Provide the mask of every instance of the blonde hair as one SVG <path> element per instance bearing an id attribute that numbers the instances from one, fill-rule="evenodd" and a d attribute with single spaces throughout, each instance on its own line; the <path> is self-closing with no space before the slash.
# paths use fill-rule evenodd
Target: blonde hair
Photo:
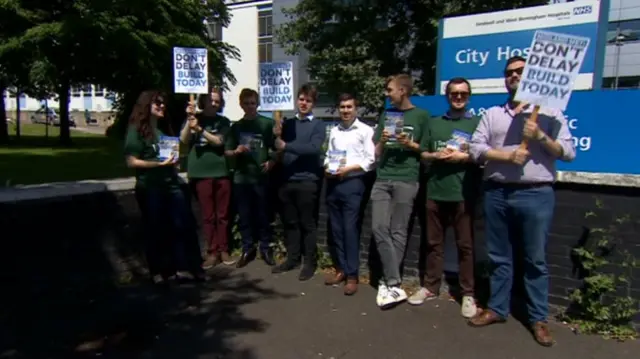
<path id="1" fill-rule="evenodd" d="M 410 75 L 406 74 L 396 74 L 398 75 L 388 76 L 385 82 L 385 86 L 392 82 L 396 83 L 399 86 L 405 89 L 407 95 L 411 95 L 413 91 L 413 79 Z"/>

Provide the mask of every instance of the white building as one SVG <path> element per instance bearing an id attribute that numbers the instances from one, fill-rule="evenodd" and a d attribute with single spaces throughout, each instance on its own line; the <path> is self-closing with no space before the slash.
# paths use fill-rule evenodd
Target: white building
<path id="1" fill-rule="evenodd" d="M 224 115 L 234 121 L 243 117 L 243 112 L 239 105 L 239 93 L 244 88 L 251 88 L 257 90 L 259 79 L 259 62 L 272 62 L 273 34 L 272 0 L 254 1 L 226 1 L 230 15 L 229 27 L 222 29 L 221 40 L 236 47 L 240 54 L 240 60 L 229 59 L 226 63 L 238 82 L 230 88 L 224 95 L 226 103 Z"/>
<path id="2" fill-rule="evenodd" d="M 80 87 L 72 87 L 70 94 L 70 102 L 69 106 L 71 111 L 83 111 L 86 109 L 93 112 L 106 112 L 111 111 L 113 102 L 113 93 L 109 94 L 107 90 L 98 85 L 87 85 Z M 39 109 L 44 105 L 44 101 L 29 97 L 24 94 L 20 96 L 19 106 L 22 111 L 34 111 Z M 7 111 L 15 111 L 17 108 L 17 100 L 15 94 L 10 91 L 6 91 L 4 95 L 5 105 Z M 49 108 L 59 109 L 59 104 L 56 98 L 47 99 Z"/>

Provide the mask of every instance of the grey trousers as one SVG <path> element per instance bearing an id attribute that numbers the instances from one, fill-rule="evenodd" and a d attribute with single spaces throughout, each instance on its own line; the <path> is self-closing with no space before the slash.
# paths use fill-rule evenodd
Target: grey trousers
<path id="1" fill-rule="evenodd" d="M 372 230 L 377 249 L 382 263 L 384 279 L 388 286 L 395 286 L 401 284 L 400 267 L 406 249 L 408 228 L 413 210 L 414 201 L 420 185 L 416 182 L 408 182 L 379 180 L 374 183 L 371 194 L 372 210 Z"/>

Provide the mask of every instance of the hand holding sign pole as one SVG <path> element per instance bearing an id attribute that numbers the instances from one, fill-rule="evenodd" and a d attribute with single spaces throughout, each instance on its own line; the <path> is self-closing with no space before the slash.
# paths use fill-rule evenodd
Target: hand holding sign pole
<path id="1" fill-rule="evenodd" d="M 541 107 L 547 107 L 565 111 L 586 52 L 590 42 L 589 38 L 538 30 L 533 37 L 524 71 L 517 90 L 514 100 L 523 103 L 533 104 L 534 108 L 529 120 L 536 122 Z M 525 138 L 519 148 L 527 148 L 527 142 Z"/>

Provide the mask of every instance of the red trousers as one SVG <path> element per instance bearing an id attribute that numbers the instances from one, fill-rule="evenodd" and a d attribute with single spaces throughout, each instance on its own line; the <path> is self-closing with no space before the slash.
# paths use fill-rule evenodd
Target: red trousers
<path id="1" fill-rule="evenodd" d="M 229 178 L 203 178 L 192 180 L 200 207 L 202 219 L 202 229 L 207 246 L 207 252 L 210 254 L 217 254 L 223 252 L 228 252 L 228 243 L 229 209 L 231 190 L 231 183 Z"/>

